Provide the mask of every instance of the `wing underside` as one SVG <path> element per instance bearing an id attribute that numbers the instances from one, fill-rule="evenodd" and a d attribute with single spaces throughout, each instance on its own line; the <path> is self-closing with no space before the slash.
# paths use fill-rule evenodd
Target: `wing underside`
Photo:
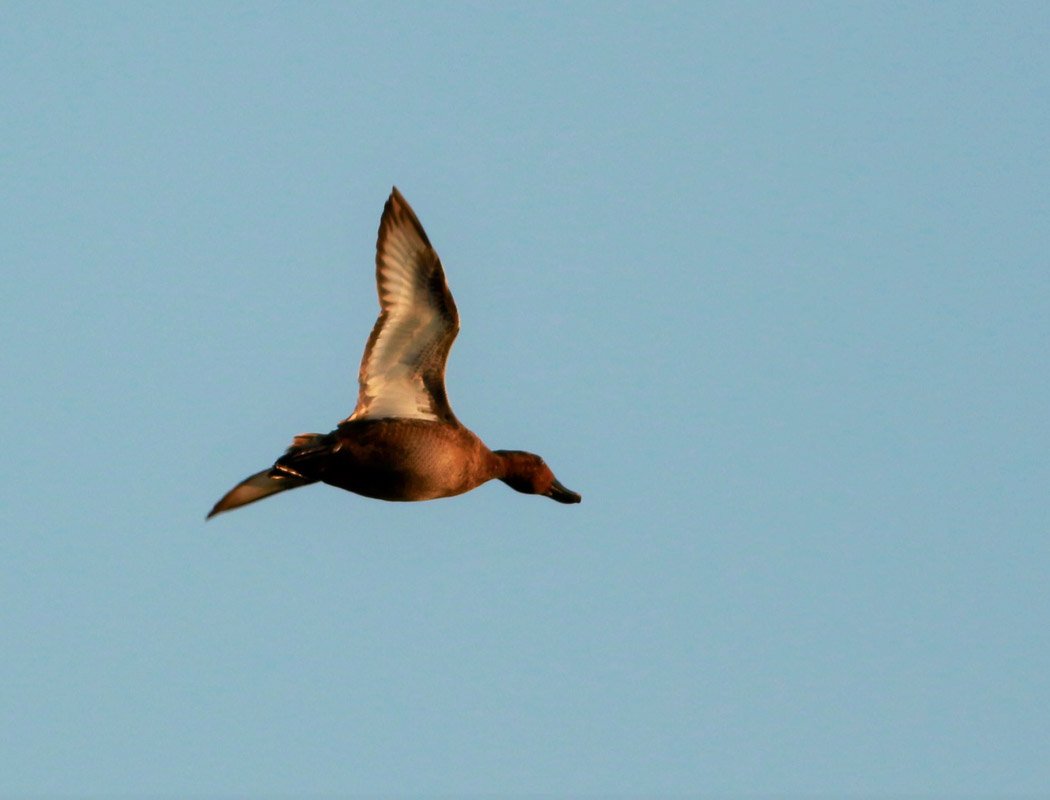
<path id="1" fill-rule="evenodd" d="M 348 419 L 399 417 L 443 421 L 455 421 L 448 402 L 444 381 L 445 365 L 459 326 L 457 308 L 448 287 L 440 260 L 413 211 L 395 187 L 385 206 L 377 239 L 376 276 L 381 312 L 366 345 L 359 372 L 359 394 L 355 410 Z"/>

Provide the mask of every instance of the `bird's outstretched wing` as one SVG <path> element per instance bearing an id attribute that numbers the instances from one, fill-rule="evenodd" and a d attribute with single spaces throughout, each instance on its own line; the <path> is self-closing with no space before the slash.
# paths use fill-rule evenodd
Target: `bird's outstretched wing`
<path id="1" fill-rule="evenodd" d="M 444 376 L 448 354 L 459 329 L 459 317 L 454 300 L 448 288 L 440 260 L 412 209 L 395 186 L 384 208 L 377 239 L 376 276 L 381 312 L 366 345 L 359 371 L 359 393 L 355 410 L 345 421 L 369 418 L 411 418 L 445 422 L 457 422 L 447 399 Z"/>

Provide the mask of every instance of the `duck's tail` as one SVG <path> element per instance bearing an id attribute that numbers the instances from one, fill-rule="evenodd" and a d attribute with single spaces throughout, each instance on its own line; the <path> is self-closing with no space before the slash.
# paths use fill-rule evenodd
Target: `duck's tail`
<path id="1" fill-rule="evenodd" d="M 295 437 L 292 445 L 276 465 L 254 474 L 238 484 L 219 500 L 205 518 L 211 518 L 217 514 L 243 506 L 265 498 L 277 493 L 307 485 L 316 482 L 316 478 L 308 478 L 300 474 L 280 467 L 280 462 L 289 455 L 313 449 L 325 437 L 321 434 L 301 434 Z"/>

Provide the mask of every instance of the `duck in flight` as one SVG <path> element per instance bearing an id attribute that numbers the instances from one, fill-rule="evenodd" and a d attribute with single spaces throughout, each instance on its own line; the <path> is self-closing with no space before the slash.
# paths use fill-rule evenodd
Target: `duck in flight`
<path id="1" fill-rule="evenodd" d="M 251 503 L 279 492 L 321 482 L 368 497 L 392 501 L 418 501 L 458 495 L 496 478 L 519 492 L 542 495 L 565 504 L 579 503 L 582 497 L 560 483 L 540 456 L 525 451 L 491 450 L 454 416 L 445 389 L 445 363 L 459 328 L 458 313 L 439 258 L 411 207 L 395 187 L 386 203 L 379 228 L 376 261 L 376 278 L 381 312 L 367 342 L 359 370 L 359 391 L 355 411 L 328 434 L 300 434 L 274 465 L 243 480 L 215 504 L 208 517 Z"/>

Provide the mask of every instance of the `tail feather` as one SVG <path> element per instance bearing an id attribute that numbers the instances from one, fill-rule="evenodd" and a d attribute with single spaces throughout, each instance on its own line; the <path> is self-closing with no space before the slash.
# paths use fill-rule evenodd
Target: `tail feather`
<path id="1" fill-rule="evenodd" d="M 232 489 L 219 500 L 206 517 L 210 518 L 219 513 L 240 507 L 254 502 L 280 492 L 307 485 L 316 481 L 300 477 L 278 473 L 274 475 L 272 468 L 268 468 L 247 478 Z"/>

